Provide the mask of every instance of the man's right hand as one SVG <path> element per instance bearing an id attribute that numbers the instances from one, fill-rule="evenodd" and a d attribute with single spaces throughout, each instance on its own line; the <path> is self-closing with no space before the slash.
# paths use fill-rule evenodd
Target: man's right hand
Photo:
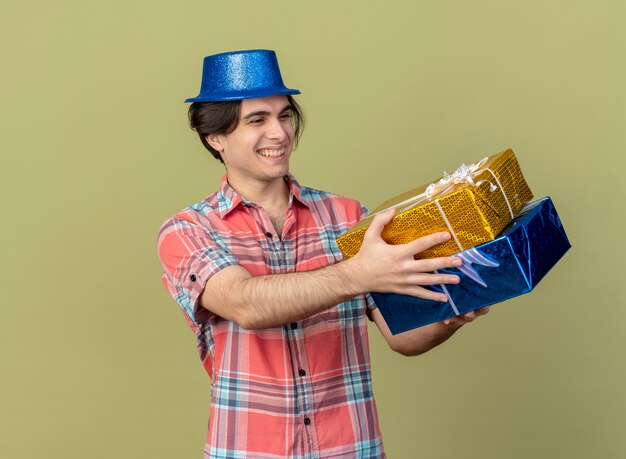
<path id="1" fill-rule="evenodd" d="M 366 292 L 399 293 L 436 301 L 447 301 L 447 297 L 443 294 L 426 289 L 421 286 L 441 284 L 455 284 L 461 280 L 455 275 L 432 273 L 436 270 L 460 266 L 463 262 L 457 257 L 445 257 L 415 260 L 415 255 L 438 244 L 448 241 L 451 237 L 448 232 L 440 232 L 431 234 L 402 245 L 389 245 L 380 237 L 385 225 L 390 222 L 396 211 L 393 209 L 375 216 L 364 236 L 362 245 L 358 253 L 352 258 L 343 263 L 351 264 L 350 269 L 356 271 L 354 277 L 360 283 L 359 290 Z"/>

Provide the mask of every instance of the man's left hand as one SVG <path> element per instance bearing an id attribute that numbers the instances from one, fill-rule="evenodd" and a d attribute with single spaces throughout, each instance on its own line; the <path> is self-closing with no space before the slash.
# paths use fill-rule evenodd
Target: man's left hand
<path id="1" fill-rule="evenodd" d="M 490 310 L 490 306 L 482 308 L 465 313 L 442 321 L 443 324 L 448 326 L 454 329 L 459 328 L 463 325 L 470 322 L 474 321 L 478 317 L 487 314 Z"/>

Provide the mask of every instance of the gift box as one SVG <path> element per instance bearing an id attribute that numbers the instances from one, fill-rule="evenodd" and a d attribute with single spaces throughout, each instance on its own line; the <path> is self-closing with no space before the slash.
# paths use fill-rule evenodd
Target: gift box
<path id="1" fill-rule="evenodd" d="M 455 255 L 463 260 L 463 266 L 437 271 L 443 273 L 455 274 L 460 277 L 461 283 L 425 287 L 447 295 L 448 302 L 438 302 L 405 295 L 372 293 L 373 298 L 393 334 L 399 333 L 449 318 L 521 295 L 531 291 L 564 254 L 571 247 L 552 200 L 548 197 L 528 205 L 520 214 L 496 239 Z"/>
<path id="2" fill-rule="evenodd" d="M 403 244 L 434 232 L 449 231 L 453 236 L 450 241 L 417 254 L 415 258 L 430 258 L 450 255 L 494 239 L 532 198 L 532 193 L 523 176 L 513 150 L 509 149 L 468 166 L 463 165 L 451 175 L 446 174 L 436 182 L 416 188 L 386 201 L 346 233 L 337 239 L 337 243 L 345 258 L 350 258 L 359 251 L 365 233 L 374 216 L 388 209 L 396 208 L 396 215 L 380 235 L 388 244 Z"/>

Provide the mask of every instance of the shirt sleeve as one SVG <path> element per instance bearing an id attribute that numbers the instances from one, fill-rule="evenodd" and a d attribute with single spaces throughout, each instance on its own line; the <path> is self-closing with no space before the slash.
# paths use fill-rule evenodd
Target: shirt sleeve
<path id="1" fill-rule="evenodd" d="M 216 241 L 207 229 L 195 223 L 183 219 L 173 218 L 165 222 L 159 232 L 157 247 L 158 253 L 163 269 L 162 280 L 169 293 L 181 307 L 187 316 L 195 325 L 203 321 L 200 316 L 206 317 L 206 310 L 200 308 L 198 302 L 208 280 L 212 275 L 229 266 L 239 265 L 239 260 L 223 246 Z"/>
<path id="2" fill-rule="evenodd" d="M 360 216 L 360 220 L 361 220 L 367 216 L 368 214 L 369 216 L 369 210 L 362 204 L 360 204 L 361 212 Z"/>
<path id="3" fill-rule="evenodd" d="M 370 294 L 368 294 L 370 293 L 366 294 L 366 303 L 367 307 L 366 312 L 367 316 L 370 321 L 374 321 L 371 315 L 371 311 L 377 308 L 377 306 Z M 365 218 L 369 213 L 368 209 L 362 204 L 360 204 L 361 209 L 361 213 L 360 218 L 361 219 Z"/>

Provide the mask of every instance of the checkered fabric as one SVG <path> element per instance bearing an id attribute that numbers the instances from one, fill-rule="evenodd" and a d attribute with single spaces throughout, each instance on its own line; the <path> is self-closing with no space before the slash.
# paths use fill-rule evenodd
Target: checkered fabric
<path id="1" fill-rule="evenodd" d="M 164 271 L 162 279 L 169 292 L 182 308 L 189 325 L 196 335 L 201 359 L 211 381 L 211 406 L 204 458 L 244 458 L 385 458 L 372 389 L 368 343 L 366 309 L 375 305 L 367 295 L 359 296 L 299 322 L 261 330 L 247 330 L 200 307 L 197 301 L 209 277 L 227 266 L 240 265 L 254 276 L 313 270 L 343 260 L 334 240 L 361 219 L 365 211 L 357 201 L 301 186 L 291 175 L 284 177 L 290 188 L 289 208 L 281 237 L 276 236 L 268 215 L 263 208 L 243 199 L 229 184 L 225 175 L 219 190 L 202 201 L 189 207 L 165 222 L 159 233 L 158 250 Z"/>

